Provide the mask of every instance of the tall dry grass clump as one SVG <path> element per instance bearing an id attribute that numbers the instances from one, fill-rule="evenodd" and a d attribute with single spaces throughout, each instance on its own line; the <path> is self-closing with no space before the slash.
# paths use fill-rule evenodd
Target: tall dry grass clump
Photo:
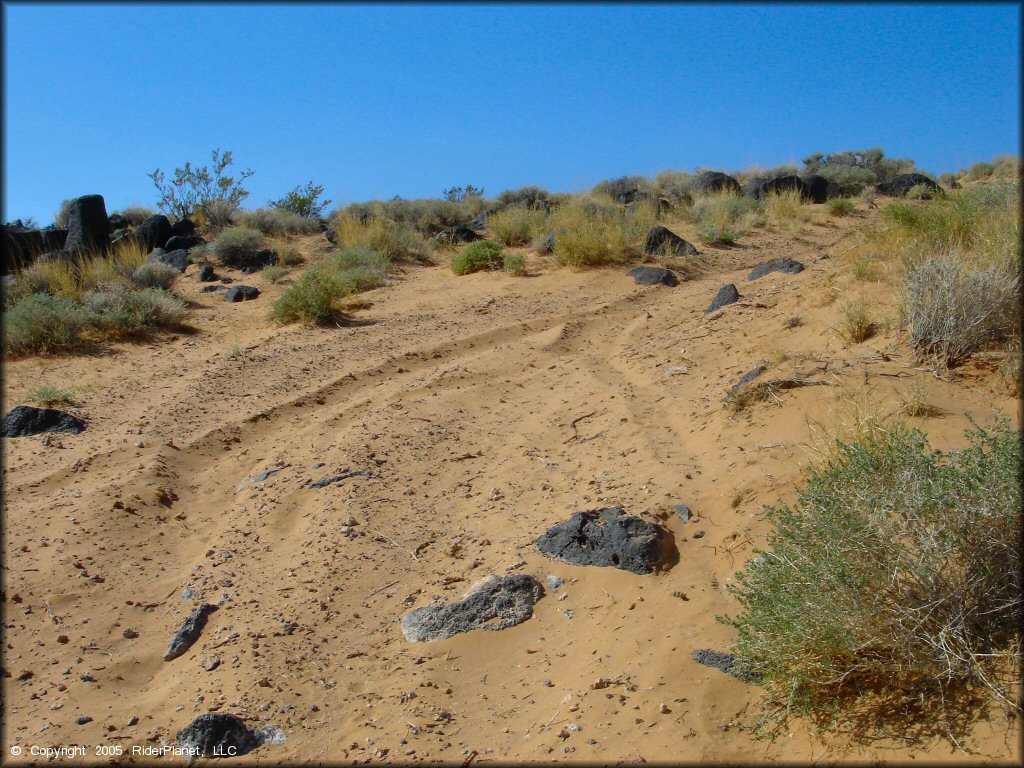
<path id="1" fill-rule="evenodd" d="M 525 205 L 516 204 L 487 215 L 486 225 L 492 239 L 509 246 L 518 246 L 528 244 L 535 238 L 547 229 L 548 214 L 543 210 L 536 208 L 531 208 Z"/>
<path id="2" fill-rule="evenodd" d="M 716 242 L 729 245 L 733 244 L 752 229 L 766 224 L 765 207 L 763 202 L 725 192 L 697 197 L 693 205 L 691 214 L 696 223 L 696 229 L 701 238 L 707 242 Z"/>
<path id="3" fill-rule="evenodd" d="M 1020 711 L 1016 693 L 1020 660 L 1021 546 L 1020 436 L 1002 423 L 992 430 L 968 432 L 969 448 L 945 454 L 931 449 L 922 433 L 897 424 L 851 443 L 838 444 L 835 456 L 799 486 L 796 504 L 775 506 L 765 513 L 773 528 L 765 549 L 756 551 L 731 590 L 742 608 L 736 618 L 719 618 L 737 631 L 735 669 L 762 682 L 778 723 L 795 713 L 826 727 L 842 716 L 892 725 L 900 712 L 912 712 L 918 729 L 922 722 L 948 728 L 965 714 L 963 703 L 967 697 L 993 696 L 1008 709 Z"/>
<path id="4" fill-rule="evenodd" d="M 361 247 L 367 247 L 379 253 L 390 260 L 403 257 L 429 256 L 432 250 L 428 241 L 411 223 L 394 220 L 388 216 L 386 208 L 382 205 L 377 205 L 366 215 L 349 212 L 342 212 L 336 215 L 332 223 L 339 245 L 345 249 Z"/>
<path id="5" fill-rule="evenodd" d="M 582 195 L 565 202 L 554 211 L 549 219 L 552 230 L 557 233 L 553 254 L 560 263 L 576 269 L 615 263 L 622 263 L 643 258 L 645 239 L 650 228 L 657 222 L 657 205 L 649 201 L 640 201 L 627 208 L 605 199 Z"/>

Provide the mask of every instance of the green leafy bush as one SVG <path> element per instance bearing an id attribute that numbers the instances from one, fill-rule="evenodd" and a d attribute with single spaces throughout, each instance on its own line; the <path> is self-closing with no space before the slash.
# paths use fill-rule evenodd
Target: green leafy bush
<path id="1" fill-rule="evenodd" d="M 314 219 L 322 215 L 323 210 L 332 202 L 328 199 L 324 200 L 319 199 L 325 188 L 321 185 L 316 185 L 310 180 L 304 187 L 297 186 L 290 192 L 279 200 L 270 202 L 271 207 L 305 218 Z"/>
<path id="2" fill-rule="evenodd" d="M 968 432 L 970 447 L 946 454 L 930 449 L 923 433 L 898 425 L 839 448 L 838 456 L 813 473 L 799 489 L 796 504 L 771 507 L 765 517 L 774 525 L 765 550 L 756 550 L 730 590 L 743 610 L 733 619 L 718 617 L 737 631 L 735 670 L 760 680 L 781 721 L 791 712 L 828 725 L 841 710 L 845 714 L 874 700 L 882 721 L 909 706 L 921 725 L 961 688 L 990 691 L 1011 708 L 1018 709 L 1014 686 L 1020 662 L 1021 540 L 1021 437 L 1004 422 L 992 431 Z"/>
<path id="3" fill-rule="evenodd" d="M 479 240 L 468 245 L 453 258 L 451 265 L 452 271 L 457 275 L 463 275 L 492 268 L 501 261 L 502 244 L 494 241 L 486 240 Z"/>
<path id="4" fill-rule="evenodd" d="M 70 350 L 78 343 L 81 333 L 87 322 L 87 315 L 79 304 L 64 296 L 41 293 L 33 293 L 21 299 L 4 314 L 4 345 L 6 353 L 14 355 Z"/>
<path id="5" fill-rule="evenodd" d="M 237 179 L 225 173 L 233 163 L 232 152 L 215 149 L 211 151 L 212 167 L 201 166 L 193 169 L 188 161 L 183 168 L 176 168 L 170 181 L 165 180 L 165 174 L 158 168 L 148 176 L 152 181 L 159 195 L 158 206 L 161 211 L 182 220 L 201 212 L 209 227 L 222 227 L 239 208 L 241 203 L 249 194 L 242 186 L 243 182 L 254 174 L 251 170 L 242 171 Z"/>
<path id="6" fill-rule="evenodd" d="M 220 234 L 212 243 L 208 244 L 207 249 L 218 262 L 226 266 L 241 267 L 253 259 L 264 248 L 264 241 L 262 233 L 257 230 L 246 227 L 234 227 L 223 230 Z"/>

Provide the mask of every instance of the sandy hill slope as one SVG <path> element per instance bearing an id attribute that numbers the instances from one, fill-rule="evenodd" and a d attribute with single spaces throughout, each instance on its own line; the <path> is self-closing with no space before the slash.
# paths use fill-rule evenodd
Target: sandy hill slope
<path id="1" fill-rule="evenodd" d="M 759 689 L 690 659 L 695 648 L 727 649 L 733 635 L 714 616 L 736 609 L 726 587 L 767 533 L 763 507 L 788 499 L 831 425 L 857 419 L 858 407 L 886 416 L 912 391 L 923 392 L 940 415 L 913 419 L 941 449 L 961 445 L 968 417 L 987 425 L 998 412 L 1016 421 L 1019 406 L 982 365 L 968 366 L 953 383 L 919 368 L 898 328 L 891 289 L 854 281 L 842 257 L 871 211 L 850 219 L 818 220 L 797 234 L 758 231 L 733 248 L 703 247 L 706 270 L 676 287 L 638 286 L 618 268 L 573 272 L 531 255 L 529 278 L 486 272 L 458 278 L 445 266 L 404 265 L 389 286 L 367 293 L 355 325 L 339 328 L 275 327 L 265 317 L 281 285 L 266 285 L 259 300 L 229 305 L 187 273 L 175 288 L 192 303 L 193 333 L 142 344 L 116 344 L 102 355 L 20 360 L 5 367 L 7 408 L 43 383 L 72 388 L 89 427 L 83 434 L 5 440 L 5 744 L 160 745 L 202 712 L 223 711 L 283 729 L 286 742 L 261 747 L 237 762 L 362 761 L 669 761 L 1016 760 L 1019 738 L 998 717 L 978 727 L 969 757 L 942 740 L 882 740 L 857 748 L 798 729 L 769 743 L 749 732 L 759 713 Z M 679 563 L 652 576 L 565 564 L 538 553 L 536 538 L 573 512 L 614 505 L 665 526 L 675 538 Z M 481 577 L 508 573 L 559 576 L 566 584 L 540 599 L 530 620 L 502 632 L 477 631 L 416 645 L 405 640 L 398 622 L 410 608 L 457 599 Z M 740 375 L 763 363 L 773 377 L 813 381 L 733 413 L 721 400 Z M 882 330 L 865 343 L 846 345 L 835 331 L 844 298 L 862 295 Z M 224 601 L 188 653 L 164 662 L 169 637 L 193 606 Z M 753 265 L 784 256 L 806 264 L 804 272 L 745 279 Z M 732 282 L 742 300 L 707 316 L 704 311 L 721 285 Z M 688 505 L 695 517 L 684 524 L 672 508 Z M 311 237 L 302 247 L 311 255 L 325 242 Z"/>

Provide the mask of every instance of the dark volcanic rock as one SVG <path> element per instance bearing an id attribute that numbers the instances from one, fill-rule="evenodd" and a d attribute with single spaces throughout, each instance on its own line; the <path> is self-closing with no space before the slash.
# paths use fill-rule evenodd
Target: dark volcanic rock
<path id="1" fill-rule="evenodd" d="M 544 592 L 540 583 L 530 575 L 521 574 L 502 577 L 494 575 L 477 582 L 459 601 L 448 605 L 434 604 L 411 610 L 402 618 L 401 625 L 404 636 L 411 642 L 419 642 L 446 639 L 454 635 L 480 628 L 488 630 L 499 630 L 518 625 L 531 617 L 533 604 L 542 597 Z"/>
<path id="2" fill-rule="evenodd" d="M 744 682 L 753 683 L 758 682 L 760 678 L 755 674 L 737 669 L 736 660 L 733 654 L 707 649 L 701 649 L 691 652 L 691 658 L 698 663 L 709 666 L 731 675 Z"/>
<path id="3" fill-rule="evenodd" d="M 718 291 L 707 310 L 704 311 L 706 315 L 724 306 L 734 303 L 739 300 L 740 296 L 734 284 L 727 284 Z"/>
<path id="4" fill-rule="evenodd" d="M 213 266 L 207 263 L 200 266 L 198 273 L 198 280 L 202 282 L 210 282 L 217 279 Z"/>
<path id="5" fill-rule="evenodd" d="M 113 230 L 126 229 L 131 225 L 129 220 L 122 215 L 117 213 L 115 213 L 108 216 L 108 222 L 112 231 Z"/>
<path id="6" fill-rule="evenodd" d="M 67 237 L 63 248 L 70 252 L 103 252 L 109 248 L 109 235 L 112 230 L 106 214 L 104 198 L 100 195 L 87 195 L 75 199 L 70 202 L 68 209 Z"/>
<path id="7" fill-rule="evenodd" d="M 838 192 L 837 188 L 823 176 L 816 174 L 812 174 L 803 177 L 803 181 L 807 189 L 807 193 L 811 202 L 816 203 L 824 203 L 831 197 L 837 196 Z"/>
<path id="8" fill-rule="evenodd" d="M 158 214 L 149 218 L 137 226 L 132 233 L 147 249 L 163 248 L 171 236 L 171 224 L 166 216 Z"/>
<path id="9" fill-rule="evenodd" d="M 81 433 L 85 428 L 84 422 L 71 414 L 60 410 L 19 405 L 15 407 L 5 415 L 0 423 L 0 434 L 4 437 L 17 437 L 28 436 L 48 432 Z"/>
<path id="10" fill-rule="evenodd" d="M 28 265 L 43 253 L 63 249 L 67 238 L 67 231 L 49 227 L 42 230 L 26 228 L 21 220 L 3 225 L 0 246 L 2 250 L 2 274 L 8 274 Z"/>
<path id="11" fill-rule="evenodd" d="M 582 565 L 610 566 L 638 574 L 649 574 L 666 560 L 672 548 L 672 543 L 668 533 L 661 528 L 638 517 L 626 515 L 620 506 L 574 513 L 567 521 L 554 525 L 538 539 L 537 546 L 542 553 L 573 564 Z"/>
<path id="12" fill-rule="evenodd" d="M 183 249 L 168 251 L 161 249 L 156 249 L 146 257 L 148 261 L 159 261 L 175 268 L 180 272 L 184 272 L 190 263 L 187 251 Z"/>
<path id="13" fill-rule="evenodd" d="M 672 287 L 678 285 L 678 279 L 675 273 L 670 270 L 658 267 L 644 266 L 639 266 L 631 269 L 625 274 L 634 278 L 636 284 L 641 285 L 664 285 Z"/>
<path id="14" fill-rule="evenodd" d="M 238 302 L 250 300 L 257 298 L 260 294 L 259 290 L 255 287 L 243 285 L 238 285 L 230 287 L 225 293 L 225 300 L 231 302 Z"/>
<path id="15" fill-rule="evenodd" d="M 713 171 L 705 171 L 698 176 L 695 182 L 695 188 L 698 193 L 705 195 L 720 192 L 730 192 L 738 195 L 742 194 L 742 189 L 738 182 L 732 177 L 724 173 Z"/>
<path id="16" fill-rule="evenodd" d="M 200 715 L 187 726 L 176 734 L 176 742 L 179 747 L 192 750 L 198 749 L 199 756 L 206 757 L 217 756 L 224 757 L 244 755 L 263 743 L 266 737 L 262 732 L 248 727 L 242 719 L 227 713 L 214 712 Z"/>
<path id="17" fill-rule="evenodd" d="M 166 662 L 182 656 L 199 638 L 210 614 L 217 610 L 218 606 L 211 604 L 205 604 L 194 609 L 185 619 L 170 641 L 164 656 Z"/>
<path id="18" fill-rule="evenodd" d="M 786 176 L 782 176 L 767 180 L 760 185 L 757 195 L 758 199 L 763 199 L 770 194 L 777 194 L 788 191 L 794 191 L 800 194 L 803 199 L 809 197 L 806 185 L 801 178 L 791 175 Z"/>
<path id="19" fill-rule="evenodd" d="M 876 185 L 876 189 L 879 193 L 891 196 L 905 196 L 911 188 L 917 185 L 923 185 L 933 192 L 941 192 L 941 187 L 931 179 L 919 173 L 908 173 L 906 174 L 899 174 Z M 930 198 L 930 192 L 922 196 L 926 199 Z"/>
<path id="20" fill-rule="evenodd" d="M 182 219 L 171 225 L 171 236 L 190 236 L 194 234 L 196 226 L 190 219 Z"/>
<path id="21" fill-rule="evenodd" d="M 790 259 L 783 258 L 781 259 L 775 259 L 765 263 L 755 266 L 749 274 L 747 280 L 753 280 L 758 279 L 772 272 L 783 272 L 789 274 L 795 274 L 803 271 L 804 266 L 800 263 Z"/>
<path id="22" fill-rule="evenodd" d="M 753 177 L 742 186 L 743 196 L 754 199 L 760 199 L 760 187 L 767 179 L 764 177 Z"/>
<path id="23" fill-rule="evenodd" d="M 182 249 L 188 250 L 196 246 L 205 244 L 203 238 L 195 236 L 172 235 L 167 241 L 164 247 L 167 251 Z"/>
<path id="24" fill-rule="evenodd" d="M 483 239 L 481 235 L 468 227 L 460 225 L 444 230 L 436 235 L 435 239 L 439 241 L 455 243 L 467 243 Z"/>
<path id="25" fill-rule="evenodd" d="M 243 259 L 240 264 L 240 271 L 244 274 L 252 274 L 268 266 L 277 262 L 277 257 L 276 252 L 270 249 L 263 249 Z"/>
<path id="26" fill-rule="evenodd" d="M 200 293 L 210 293 L 220 291 L 225 291 L 227 290 L 226 286 L 217 284 L 219 285 L 211 285 L 205 286 L 201 289 Z"/>
<path id="27" fill-rule="evenodd" d="M 648 232 L 645 243 L 645 252 L 649 254 L 655 254 L 663 251 L 676 256 L 698 255 L 697 249 L 690 243 L 662 225 L 656 225 Z"/>
<path id="28" fill-rule="evenodd" d="M 542 253 L 551 253 L 554 251 L 556 243 L 556 237 L 555 233 L 549 233 L 538 250 Z"/>

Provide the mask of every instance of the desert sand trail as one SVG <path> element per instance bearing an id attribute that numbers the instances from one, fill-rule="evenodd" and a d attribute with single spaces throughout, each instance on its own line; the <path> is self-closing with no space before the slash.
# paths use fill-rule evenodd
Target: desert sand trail
<path id="1" fill-rule="evenodd" d="M 704 761 L 973 760 L 940 739 L 908 747 L 890 739 L 863 748 L 813 737 L 802 727 L 769 743 L 750 736 L 759 711 L 759 689 L 691 660 L 693 649 L 727 649 L 733 632 L 714 617 L 736 610 L 727 585 L 768 532 L 763 507 L 788 499 L 813 455 L 813 423 L 827 419 L 857 391 L 885 411 L 905 387 L 919 383 L 946 415 L 918 422 L 940 449 L 958 445 L 969 416 L 986 425 L 997 412 L 1016 419 L 1018 403 L 1001 391 L 990 371 L 969 368 L 955 385 L 917 369 L 895 326 L 862 344 L 846 346 L 832 329 L 844 291 L 858 291 L 840 259 L 859 220 L 817 223 L 798 237 L 760 233 L 734 249 L 704 247 L 709 267 L 677 288 L 637 286 L 617 268 L 574 273 L 532 256 L 530 278 L 489 272 L 456 278 L 446 266 L 405 265 L 390 286 L 360 295 L 373 305 L 354 312 L 355 324 L 340 328 L 274 327 L 265 315 L 282 286 L 263 285 L 259 300 L 229 305 L 186 274 L 175 288 L 192 303 L 193 332 L 145 344 L 120 344 L 96 356 L 20 360 L 6 366 L 8 408 L 41 383 L 72 388 L 90 427 L 82 434 L 5 440 L 6 744 L 160 745 L 202 712 L 224 711 L 284 730 L 286 743 L 261 747 L 236 762 L 567 761 Z M 537 536 L 575 511 L 615 505 L 668 528 L 680 555 L 670 570 L 646 576 L 552 561 L 536 551 Z M 406 642 L 398 622 L 409 608 L 456 599 L 484 575 L 558 575 L 566 584 L 538 601 L 531 620 L 501 632 L 477 631 L 430 643 Z M 782 373 L 827 382 L 785 392 L 740 414 L 730 414 L 721 397 L 744 372 L 765 361 Z M 164 662 L 168 639 L 192 606 L 224 601 L 186 655 Z M 973 745 L 985 760 L 1014 760 L 1017 736 L 997 721 L 980 727 Z M 804 262 L 805 272 L 745 280 L 751 266 L 781 256 Z M 718 287 L 730 281 L 740 290 L 741 302 L 704 316 Z M 891 314 L 889 290 L 871 287 L 866 298 Z M 672 509 L 686 503 L 696 516 L 685 524 Z M 348 475 L 317 488 L 307 482 Z"/>

